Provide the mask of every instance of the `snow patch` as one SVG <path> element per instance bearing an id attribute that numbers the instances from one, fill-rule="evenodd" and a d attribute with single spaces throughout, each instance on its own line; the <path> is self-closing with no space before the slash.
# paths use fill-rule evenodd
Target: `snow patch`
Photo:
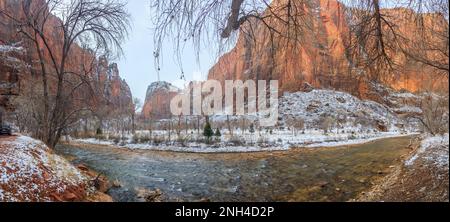
<path id="1" fill-rule="evenodd" d="M 67 186 L 76 186 L 86 183 L 88 179 L 77 169 L 66 160 L 55 154 L 42 142 L 25 136 L 19 136 L 17 137 L 10 137 L 4 140 L 0 140 L 0 201 L 51 201 L 50 197 L 47 192 L 53 190 L 58 191 L 61 193 L 66 190 Z"/>
<path id="2" fill-rule="evenodd" d="M 0 43 L 0 51 L 1 53 L 18 52 L 23 52 L 24 50 L 25 49 L 21 46 L 16 46 L 20 44 L 16 43 L 16 44 L 10 45 L 1 45 Z"/>
<path id="3" fill-rule="evenodd" d="M 422 141 L 421 146 L 418 150 L 416 154 L 405 162 L 405 166 L 412 166 L 417 160 L 422 159 L 426 162 L 439 167 L 449 167 L 449 133 L 444 135 L 434 136 L 430 136 L 426 138 Z"/>

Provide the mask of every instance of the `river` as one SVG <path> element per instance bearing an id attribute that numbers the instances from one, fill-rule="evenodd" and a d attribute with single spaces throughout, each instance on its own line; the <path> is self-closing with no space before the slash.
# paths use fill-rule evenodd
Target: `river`
<path id="1" fill-rule="evenodd" d="M 115 201 L 124 202 L 137 201 L 136 189 L 140 188 L 152 190 L 159 188 L 164 194 L 165 201 L 196 201 L 206 198 L 212 201 L 332 201 L 347 201 L 355 197 L 361 192 L 371 187 L 374 181 L 390 171 L 390 166 L 399 163 L 401 157 L 409 152 L 408 146 L 412 137 L 399 137 L 379 140 L 365 144 L 332 148 L 302 149 L 303 148 L 280 152 L 203 154 L 128 150 L 104 146 L 85 146 L 61 145 L 57 147 L 56 152 L 69 158 L 75 164 L 83 164 L 95 170 L 104 174 L 112 180 L 116 179 L 122 183 L 122 188 L 112 188 L 109 193 Z"/>

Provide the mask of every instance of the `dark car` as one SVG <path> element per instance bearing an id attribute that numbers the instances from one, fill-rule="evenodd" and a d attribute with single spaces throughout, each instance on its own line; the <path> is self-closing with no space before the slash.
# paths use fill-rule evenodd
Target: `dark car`
<path id="1" fill-rule="evenodd" d="M 12 135 L 12 130 L 10 126 L 5 125 L 1 125 L 0 128 L 0 135 L 10 135 L 8 136 Z"/>

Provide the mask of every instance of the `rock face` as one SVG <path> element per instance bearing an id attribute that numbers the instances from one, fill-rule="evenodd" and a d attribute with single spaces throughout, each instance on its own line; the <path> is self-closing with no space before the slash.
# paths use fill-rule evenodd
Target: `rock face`
<path id="1" fill-rule="evenodd" d="M 149 119 L 166 119 L 171 117 L 170 106 L 171 99 L 177 95 L 181 90 L 167 82 L 161 81 L 159 82 L 155 82 L 150 85 L 147 90 L 145 102 L 142 112 L 144 118 Z"/>
<path id="2" fill-rule="evenodd" d="M 0 107 L 10 106 L 9 99 L 12 95 L 20 95 L 28 88 L 33 87 L 33 85 L 41 85 L 40 67 L 38 61 L 38 55 L 35 46 L 16 31 L 16 27 L 13 21 L 4 14 L 0 13 Z M 126 82 L 120 78 L 117 64 L 111 63 L 104 58 L 94 58 L 94 55 L 88 50 L 86 50 L 75 44 L 71 49 L 71 52 L 68 58 L 66 68 L 66 72 L 83 73 L 82 69 L 89 70 L 86 75 L 91 75 L 93 80 L 91 88 L 97 91 L 102 98 L 92 98 L 93 103 L 101 101 L 105 101 L 111 108 L 115 108 L 125 106 L 131 106 L 132 102 L 131 92 Z M 44 30 L 51 48 L 56 49 L 61 48 L 62 42 L 62 36 L 58 28 L 60 20 L 57 16 L 50 15 Z M 24 1 L 10 0 L 2 0 L 0 3 L 0 12 L 5 12 L 13 15 L 18 18 L 24 18 Z M 47 49 L 41 48 L 45 62 L 50 65 L 46 66 L 51 70 L 51 60 Z M 42 7 L 46 2 L 42 0 L 31 1 L 30 10 Z M 89 91 L 86 87 L 76 92 L 76 96 L 84 96 Z M 55 90 L 56 86 L 55 82 L 49 82 L 50 91 Z M 57 60 L 61 55 L 54 53 Z M 54 50 L 58 52 L 61 50 Z"/>
<path id="3" fill-rule="evenodd" d="M 349 24 L 346 18 L 344 5 L 335 0 L 315 0 L 304 6 L 309 13 L 304 22 L 314 28 L 302 30 L 302 43 L 294 43 L 275 37 L 272 43 L 268 30 L 260 21 L 252 21 L 251 29 L 257 41 L 250 39 L 241 31 L 235 47 L 220 58 L 217 64 L 209 70 L 209 79 L 216 79 L 221 81 L 238 79 L 245 80 L 251 79 L 266 80 L 275 79 L 280 81 L 280 87 L 283 92 L 293 92 L 301 90 L 304 83 L 308 83 L 315 87 L 335 89 L 348 92 L 363 98 L 370 97 L 371 90 L 369 82 L 373 81 L 370 76 L 381 71 L 375 67 L 370 70 L 357 66 L 357 60 L 363 58 L 353 58 L 349 41 L 355 34 L 350 31 Z M 399 55 L 393 59 L 401 65 L 402 73 L 387 73 L 383 79 L 376 80 L 397 90 L 404 89 L 411 91 L 418 91 L 423 88 L 426 83 L 436 77 L 432 69 L 424 67 Z M 393 18 L 401 33 L 410 37 L 414 36 L 415 28 L 413 20 L 405 18 L 403 9 L 388 9 L 383 11 Z M 446 23 L 441 19 L 434 19 L 433 15 L 428 15 L 424 18 L 428 23 L 440 21 Z M 277 21 L 269 21 L 271 25 L 282 30 L 281 24 Z M 273 9 L 286 0 L 278 0 L 272 2 Z M 249 28 L 248 23 L 242 27 L 243 29 Z M 448 23 L 441 26 L 448 28 Z M 368 75 L 360 75 L 364 72 Z"/>
<path id="4" fill-rule="evenodd" d="M 22 58 L 25 50 L 21 47 L 17 47 L 13 45 L 3 45 L 0 41 L 0 103 L 0 107 L 4 107 L 8 109 L 12 109 L 12 105 L 10 102 L 10 97 L 18 94 L 19 88 L 19 78 L 18 74 L 23 66 L 23 62 L 16 58 Z"/>
<path id="5" fill-rule="evenodd" d="M 106 104 L 109 108 L 113 110 L 118 108 L 121 109 L 127 109 L 131 107 L 132 101 L 132 94 L 128 84 L 125 80 L 121 78 L 117 64 L 115 63 L 108 64 L 108 61 L 104 58 L 100 58 L 97 66 L 97 70 L 95 73 L 96 76 L 95 87 L 98 91 L 96 94 L 103 95 L 103 104 Z M 98 104 L 93 104 L 94 107 Z"/>

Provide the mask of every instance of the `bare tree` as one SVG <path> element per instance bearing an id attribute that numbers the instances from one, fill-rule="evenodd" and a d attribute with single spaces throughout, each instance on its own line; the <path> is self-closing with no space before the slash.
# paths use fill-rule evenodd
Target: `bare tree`
<path id="1" fill-rule="evenodd" d="M 391 74 L 405 70 L 401 63 L 400 55 L 417 62 L 429 68 L 433 68 L 435 72 L 440 73 L 448 79 L 449 65 L 448 6 L 448 1 L 438 0 L 398 0 L 392 1 L 370 0 L 365 0 L 345 1 L 344 2 L 348 7 L 347 11 L 348 17 L 347 19 L 350 23 L 350 33 L 349 42 L 352 60 L 356 66 L 360 65 L 367 70 L 369 70 L 370 78 L 378 80 L 387 77 Z M 400 30 L 401 23 L 409 23 L 407 30 Z"/>
<path id="2" fill-rule="evenodd" d="M 320 1 L 292 0 L 279 0 L 275 1 L 261 0 L 156 0 L 150 5 L 154 15 L 155 34 L 154 39 L 156 48 L 154 54 L 157 70 L 160 70 L 163 56 L 161 50 L 168 39 L 175 43 L 175 56 L 180 64 L 182 76 L 184 75 L 181 58 L 183 48 L 191 42 L 198 53 L 204 45 L 209 48 L 214 47 L 219 55 L 237 42 L 245 45 L 246 69 L 258 74 L 260 67 L 251 58 L 260 52 L 266 56 L 271 56 L 269 67 L 265 67 L 266 78 L 276 78 L 277 73 L 290 72 L 285 64 L 275 64 L 289 61 L 275 58 L 286 58 L 298 56 L 297 47 L 320 36 L 320 24 L 317 20 L 320 15 Z M 345 20 L 350 26 L 348 36 L 343 37 L 346 48 L 344 61 L 327 58 L 320 62 L 312 60 L 313 73 L 319 81 L 328 81 L 320 85 L 328 85 L 340 81 L 355 81 L 363 82 L 367 80 L 386 81 L 406 72 L 411 60 L 419 67 L 415 70 L 425 67 L 424 72 L 438 73 L 448 79 L 449 66 L 448 9 L 448 1 L 440 0 L 395 0 L 391 1 L 377 0 L 343 0 L 345 7 L 341 7 L 348 15 Z M 331 79 L 343 68 L 348 69 L 348 79 Z M 282 83 L 285 90 L 297 90 L 298 86 L 294 84 Z M 398 14 L 392 13 L 396 10 L 403 12 Z M 357 84 L 335 84 L 353 86 Z M 347 90 L 357 90 L 355 87 Z M 347 59 L 350 63 L 347 68 Z M 236 38 L 238 32 L 240 37 Z"/>
<path id="3" fill-rule="evenodd" d="M 295 118 L 294 121 L 293 128 L 294 126 L 295 136 L 299 135 L 298 134 L 298 131 L 302 131 L 303 134 L 305 131 L 305 121 L 301 118 Z"/>
<path id="4" fill-rule="evenodd" d="M 40 131 L 39 136 L 49 147 L 54 147 L 58 142 L 64 129 L 70 126 L 72 120 L 81 111 L 89 109 L 88 105 L 80 105 L 80 101 L 74 99 L 81 89 L 89 87 L 92 79 L 93 64 L 95 60 L 95 55 L 87 55 L 80 63 L 81 69 L 70 69 L 68 65 L 73 58 L 73 53 L 78 47 L 94 49 L 89 52 L 105 53 L 114 52 L 121 53 L 120 45 L 125 38 L 129 27 L 129 16 L 125 10 L 124 3 L 114 0 L 72 0 L 68 1 L 56 0 L 45 0 L 42 5 L 40 1 L 22 0 L 23 18 L 16 15 L 5 14 L 7 17 L 15 22 L 18 32 L 33 44 L 38 55 L 41 70 L 43 105 L 42 118 L 39 122 Z M 53 36 L 58 36 L 57 44 L 51 43 Z M 55 85 L 55 89 L 50 88 L 50 84 Z"/>
<path id="5" fill-rule="evenodd" d="M 233 129 L 231 125 L 230 117 L 231 116 L 227 115 L 226 126 L 227 124 L 228 131 L 230 136 L 233 136 Z"/>
<path id="6" fill-rule="evenodd" d="M 258 42 L 271 41 L 274 49 L 276 46 L 287 47 L 298 45 L 288 43 L 300 43 L 305 29 L 312 29 L 311 23 L 307 18 L 310 14 L 313 1 L 297 0 L 289 0 L 272 2 L 268 0 L 206 0 L 202 1 L 194 0 L 156 0 L 150 5 L 154 15 L 153 19 L 155 27 L 155 33 L 154 40 L 156 48 L 154 54 L 157 69 L 160 70 L 160 64 L 162 61 L 162 49 L 165 42 L 168 38 L 172 39 L 175 45 L 176 56 L 183 72 L 181 61 L 182 50 L 188 42 L 192 42 L 197 52 L 202 48 L 203 44 L 209 48 L 216 46 L 218 54 L 235 42 L 237 30 L 240 30 L 245 36 L 247 42 L 253 43 Z M 255 33 L 258 29 L 267 32 L 269 39 L 262 39 L 256 38 Z M 275 53 L 277 50 L 271 50 Z"/>
<path id="7" fill-rule="evenodd" d="M 421 101 L 421 107 L 423 112 L 419 119 L 424 127 L 425 131 L 433 135 L 448 133 L 449 113 L 448 107 L 449 101 L 448 95 L 439 95 L 431 93 L 426 93 L 423 97 Z"/>
<path id="8" fill-rule="evenodd" d="M 418 118 L 424 129 L 424 131 L 433 135 L 448 133 L 449 129 L 449 93 L 448 88 L 437 91 L 432 89 L 434 84 L 433 81 L 426 83 L 427 86 L 425 91 L 419 98 L 419 106 L 421 107 L 422 111 L 421 115 L 419 115 L 415 118 Z"/>
<path id="9" fill-rule="evenodd" d="M 328 134 L 333 127 L 334 121 L 335 120 L 331 117 L 327 116 L 325 117 L 321 117 L 319 121 L 320 125 L 320 130 L 321 128 L 324 132 L 324 134 Z"/>
<path id="10" fill-rule="evenodd" d="M 133 108 L 131 110 L 132 129 L 132 133 L 134 134 L 136 129 L 136 122 L 135 124 L 136 119 L 136 115 L 138 111 L 142 108 L 142 103 L 139 98 L 134 98 L 133 101 Z"/>

